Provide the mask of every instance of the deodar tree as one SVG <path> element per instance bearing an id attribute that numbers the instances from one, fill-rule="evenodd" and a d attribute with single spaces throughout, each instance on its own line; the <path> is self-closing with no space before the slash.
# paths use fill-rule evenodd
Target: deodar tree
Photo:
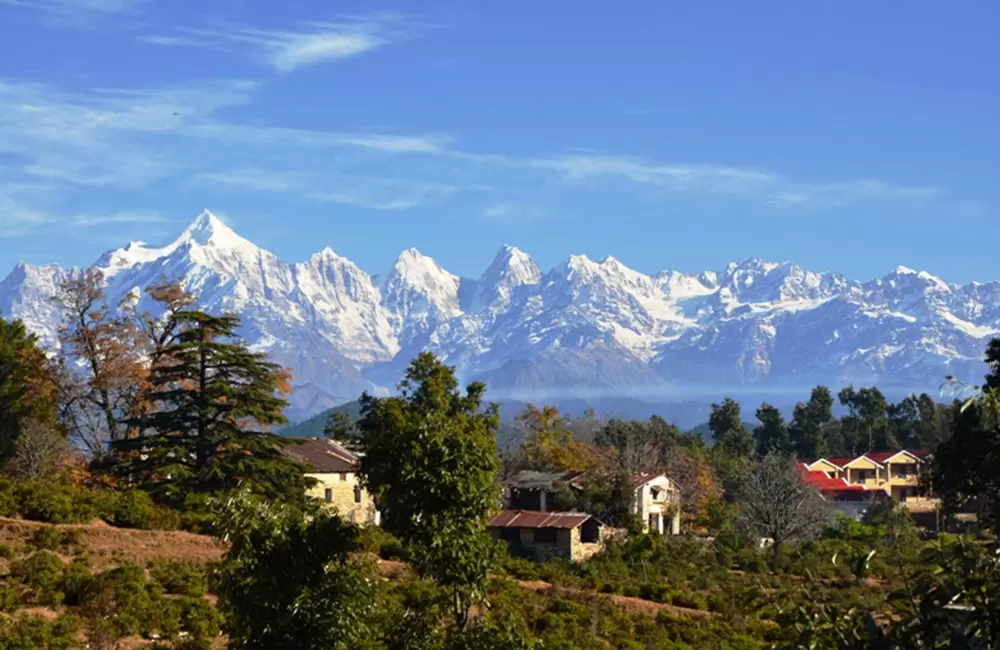
<path id="1" fill-rule="evenodd" d="M 482 408 L 485 386 L 479 382 L 469 385 L 464 393 L 460 392 L 453 370 L 425 351 L 412 362 L 399 386 L 400 396 L 384 398 L 361 397 L 361 416 L 357 424 L 357 441 L 363 453 L 361 472 L 363 481 L 379 502 L 384 526 L 400 538 L 410 550 L 415 570 L 451 592 L 454 617 L 459 630 L 466 628 L 472 607 L 483 595 L 487 574 L 494 562 L 496 546 L 486 528 L 487 517 L 499 505 L 500 491 L 496 479 L 498 467 L 495 438 L 499 422 L 497 404 Z"/>
<path id="2" fill-rule="evenodd" d="M 243 483 L 265 496 L 297 499 L 304 486 L 303 469 L 280 454 L 281 438 L 270 432 L 269 427 L 287 422 L 282 412 L 287 403 L 280 393 L 288 391 L 288 374 L 261 354 L 253 352 L 235 336 L 240 320 L 232 316 L 215 316 L 189 308 L 172 312 L 173 328 L 151 364 L 146 397 L 150 407 L 129 422 L 141 435 L 112 442 L 118 457 L 116 473 L 171 501 L 190 493 L 228 491 Z"/>

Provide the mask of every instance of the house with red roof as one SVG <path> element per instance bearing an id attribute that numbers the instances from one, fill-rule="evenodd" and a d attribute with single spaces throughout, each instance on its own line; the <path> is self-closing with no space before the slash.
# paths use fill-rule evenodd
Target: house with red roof
<path id="1" fill-rule="evenodd" d="M 823 483 L 819 476 L 839 480 L 854 490 L 879 491 L 902 502 L 928 500 L 921 494 L 919 477 L 928 455 L 928 450 L 901 450 L 869 452 L 853 457 L 830 457 L 804 462 L 803 465 L 817 486 L 823 485 L 825 489 L 833 490 L 838 487 L 831 483 Z"/>

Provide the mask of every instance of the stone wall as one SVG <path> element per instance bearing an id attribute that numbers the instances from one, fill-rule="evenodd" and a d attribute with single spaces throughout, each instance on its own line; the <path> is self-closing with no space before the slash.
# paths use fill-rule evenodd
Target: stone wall
<path id="1" fill-rule="evenodd" d="M 378 523 L 378 514 L 375 508 L 374 502 L 370 495 L 360 484 L 357 474 L 350 472 L 346 473 L 312 473 L 307 475 L 317 481 L 314 487 L 309 490 L 308 495 L 333 508 L 343 517 L 349 521 L 367 524 Z"/>

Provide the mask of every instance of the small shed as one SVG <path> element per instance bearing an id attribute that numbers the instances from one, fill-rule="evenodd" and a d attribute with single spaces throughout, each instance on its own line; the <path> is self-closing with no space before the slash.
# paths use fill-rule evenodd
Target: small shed
<path id="1" fill-rule="evenodd" d="M 495 540 L 505 540 L 512 555 L 526 556 L 538 561 L 558 556 L 572 561 L 582 561 L 601 551 L 614 531 L 589 514 L 572 512 L 544 512 L 532 510 L 505 510 L 489 520 L 488 527 Z"/>

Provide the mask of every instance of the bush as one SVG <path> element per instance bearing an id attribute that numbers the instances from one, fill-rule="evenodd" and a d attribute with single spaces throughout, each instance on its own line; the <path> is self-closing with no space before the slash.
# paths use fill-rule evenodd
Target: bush
<path id="1" fill-rule="evenodd" d="M 67 650 L 76 646 L 76 634 L 78 627 L 77 621 L 71 617 L 62 616 L 51 622 L 40 617 L 22 617 L 6 620 L 0 620 L 0 650 Z"/>
<path id="2" fill-rule="evenodd" d="M 98 574 L 88 590 L 82 604 L 89 618 L 105 618 L 109 620 L 115 633 L 121 636 L 148 634 L 150 630 L 156 627 L 157 621 L 151 620 L 154 612 L 155 598 L 158 594 L 150 589 L 146 582 L 146 571 L 140 566 L 133 563 L 126 563 L 121 566 Z"/>
<path id="3" fill-rule="evenodd" d="M 191 563 L 167 561 L 157 561 L 150 566 L 150 572 L 153 579 L 163 589 L 165 593 L 196 597 L 205 594 L 208 588 L 206 575 L 200 567 Z"/>
<path id="4" fill-rule="evenodd" d="M 77 559 L 64 569 L 62 584 L 62 591 L 65 597 L 64 604 L 72 606 L 79 606 L 84 602 L 94 583 L 94 579 L 91 575 L 89 567 L 85 561 Z"/>
<path id="5" fill-rule="evenodd" d="M 9 560 L 14 558 L 16 553 L 14 547 L 6 544 L 0 544 L 0 558 L 8 559 Z"/>
<path id="6" fill-rule="evenodd" d="M 14 613 L 20 606 L 20 590 L 17 586 L 10 584 L 0 584 L 0 612 L 5 613 Z"/>
<path id="7" fill-rule="evenodd" d="M 120 527 L 128 528 L 147 529 L 156 512 L 155 505 L 148 493 L 140 490 L 130 489 L 116 494 L 113 508 L 108 522 Z"/>
<path id="8" fill-rule="evenodd" d="M 59 548 L 62 542 L 62 536 L 56 527 L 49 525 L 36 529 L 31 535 L 29 539 L 29 544 L 34 548 L 40 550 L 55 550 Z"/>
<path id="9" fill-rule="evenodd" d="M 64 563 L 58 556 L 49 551 L 39 551 L 12 566 L 11 575 L 15 577 L 31 588 L 33 592 L 32 601 L 37 604 L 58 606 L 65 598 L 62 591 L 64 568 Z"/>

